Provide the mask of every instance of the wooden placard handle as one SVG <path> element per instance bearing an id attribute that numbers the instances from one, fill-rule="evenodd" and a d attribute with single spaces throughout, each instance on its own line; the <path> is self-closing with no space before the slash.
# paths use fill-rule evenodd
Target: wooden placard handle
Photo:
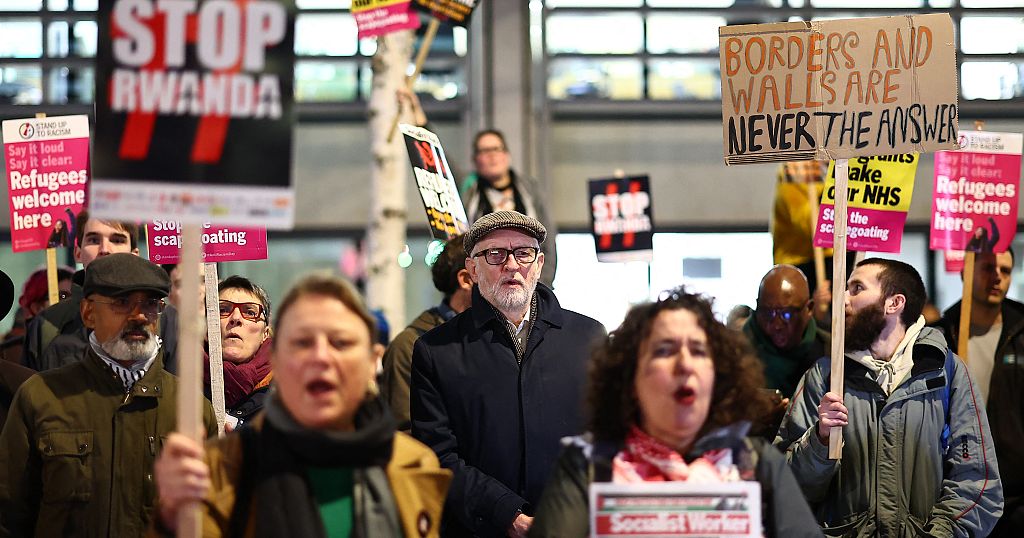
<path id="1" fill-rule="evenodd" d="M 844 393 L 845 339 L 845 301 L 846 279 L 847 225 L 849 165 L 847 159 L 837 159 L 835 166 L 835 189 L 834 206 L 835 210 L 832 283 L 832 333 L 830 391 L 842 397 Z M 842 427 L 830 427 L 829 440 L 829 459 L 841 460 L 843 446 Z"/>
<path id="2" fill-rule="evenodd" d="M 411 91 L 422 69 L 423 64 L 428 54 L 439 27 L 439 20 L 432 17 L 418 51 L 413 72 L 406 80 L 406 87 Z M 400 121 L 402 109 L 400 105 L 389 131 L 387 142 L 390 143 L 393 139 Z"/>

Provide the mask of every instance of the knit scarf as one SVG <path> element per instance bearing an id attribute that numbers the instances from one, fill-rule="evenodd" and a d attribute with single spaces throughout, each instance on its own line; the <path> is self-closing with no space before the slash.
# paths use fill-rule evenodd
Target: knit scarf
<path id="1" fill-rule="evenodd" d="M 244 363 L 238 364 L 223 360 L 225 405 L 229 408 L 234 408 L 252 394 L 261 383 L 271 372 L 270 356 L 272 339 L 268 338 L 261 345 L 251 359 Z M 205 362 L 204 375 L 204 382 L 208 388 L 211 384 L 209 355 L 204 355 Z"/>
<path id="2" fill-rule="evenodd" d="M 348 432 L 309 429 L 296 422 L 277 397 L 271 397 L 267 404 L 265 422 L 261 431 L 246 448 L 243 476 L 244 485 L 254 503 L 257 537 L 277 537 L 284 536 L 323 537 L 325 533 L 317 502 L 306 476 L 306 467 L 349 467 L 357 470 L 369 467 L 385 467 L 391 458 L 396 425 L 379 398 L 364 402 L 356 414 L 354 431 Z"/>
<path id="3" fill-rule="evenodd" d="M 703 483 L 731 482 L 740 480 L 740 475 L 733 461 L 732 449 L 726 448 L 708 450 L 689 463 L 676 451 L 644 432 L 634 425 L 626 437 L 624 447 L 615 457 L 612 464 L 612 482 L 617 483 L 684 481 Z"/>

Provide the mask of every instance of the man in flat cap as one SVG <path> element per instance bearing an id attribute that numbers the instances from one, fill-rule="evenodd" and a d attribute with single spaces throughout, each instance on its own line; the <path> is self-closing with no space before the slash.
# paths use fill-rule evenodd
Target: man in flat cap
<path id="1" fill-rule="evenodd" d="M 176 427 L 177 380 L 162 368 L 162 351 L 157 326 L 170 285 L 166 272 L 158 266 L 127 252 L 95 259 L 85 271 L 80 315 L 89 332 L 89 348 L 83 360 L 38 374 L 24 383 L 15 397 L 0 439 L 0 536 L 141 536 L 145 530 L 156 498 L 152 469 L 163 438 Z M 211 409 L 207 404 L 204 416 L 208 434 L 217 432 Z"/>
<path id="2" fill-rule="evenodd" d="M 512 211 L 498 211 L 479 218 L 465 236 L 466 266 L 474 283 L 470 308 L 417 339 L 413 352 L 411 410 L 413 435 L 436 451 L 442 465 L 455 473 L 447 498 L 443 536 L 525 536 L 532 521 L 532 511 L 560 452 L 560 438 L 581 433 L 584 426 L 581 406 L 590 347 L 606 333 L 594 319 L 561 308 L 551 289 L 538 282 L 545 259 L 540 249 L 547 232 L 537 219 Z"/>

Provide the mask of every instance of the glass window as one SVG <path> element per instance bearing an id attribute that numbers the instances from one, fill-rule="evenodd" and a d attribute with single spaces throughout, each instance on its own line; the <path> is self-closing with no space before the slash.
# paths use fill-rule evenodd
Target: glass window
<path id="1" fill-rule="evenodd" d="M 643 83 L 641 60 L 627 59 L 578 59 L 560 58 L 551 60 L 548 82 L 548 96 L 555 99 L 603 99 L 634 100 L 643 98 Z"/>
<path id="2" fill-rule="evenodd" d="M 672 53 L 700 53 L 717 52 L 719 43 L 718 28 L 727 24 L 726 19 L 722 17 L 711 17 L 661 14 L 650 14 L 647 19 L 647 51 L 653 54 Z"/>
<path id="3" fill-rule="evenodd" d="M 681 99 L 688 100 L 716 100 L 721 98 L 720 65 L 718 61 L 709 59 L 697 59 L 693 60 L 650 60 L 648 78 L 649 82 L 648 89 L 650 99 L 663 100 Z"/>
<path id="4" fill-rule="evenodd" d="M 94 98 L 94 70 L 90 68 L 70 68 L 63 66 L 49 70 L 48 77 L 51 102 L 64 103 L 91 103 Z"/>
<path id="5" fill-rule="evenodd" d="M 42 0 L 5 0 L 4 3 L 3 10 L 14 11 L 31 11 L 36 12 L 41 10 L 42 4 Z"/>
<path id="6" fill-rule="evenodd" d="M 301 60 L 296 62 L 295 69 L 295 85 L 294 90 L 295 100 L 300 102 L 353 101 L 357 99 L 357 80 L 356 75 L 357 65 L 351 62 L 333 61 L 315 61 Z"/>
<path id="7" fill-rule="evenodd" d="M 842 8 L 846 7 L 867 8 L 877 7 L 892 8 L 924 7 L 924 0 L 809 0 L 812 7 L 823 7 L 827 8 L 838 7 Z"/>
<path id="8" fill-rule="evenodd" d="M 465 83 L 463 74 L 460 69 L 455 68 L 441 69 L 430 69 L 424 68 L 415 82 L 414 91 L 419 95 L 427 94 L 440 101 L 454 99 L 465 92 L 464 87 Z"/>
<path id="9" fill-rule="evenodd" d="M 999 100 L 1024 97 L 1024 63 L 1018 62 L 963 62 L 961 70 L 961 83 L 963 98 L 970 99 Z"/>
<path id="10" fill-rule="evenodd" d="M 298 16 L 295 25 L 295 54 L 300 55 L 325 56 L 354 56 L 358 50 L 357 27 L 354 18 L 348 14 L 310 14 Z"/>
<path id="11" fill-rule="evenodd" d="M 42 54 L 42 26 L 39 19 L 0 19 L 0 57 L 13 58 L 40 58 Z"/>
<path id="12" fill-rule="evenodd" d="M 648 0 L 648 4 L 652 7 L 715 7 L 713 8 L 730 7 L 735 3 L 735 0 Z M 781 0 L 770 0 L 770 4 L 779 7 Z M 749 0 L 741 0 L 739 4 L 750 4 Z"/>
<path id="13" fill-rule="evenodd" d="M 97 48 L 97 39 L 98 33 L 96 21 L 79 21 L 74 24 L 75 51 L 78 56 L 85 57 L 95 57 Z"/>
<path id="14" fill-rule="evenodd" d="M 968 8 L 1004 7 L 1024 7 L 1024 0 L 961 0 L 960 3 L 961 7 Z"/>
<path id="15" fill-rule="evenodd" d="M 642 0 L 549 0 L 544 3 L 550 8 L 573 7 L 638 7 L 642 5 Z"/>
<path id="16" fill-rule="evenodd" d="M 6 65 L 0 64 L 0 104 L 16 104 L 37 105 L 42 103 L 42 71 L 40 65 Z"/>
<path id="17" fill-rule="evenodd" d="M 962 51 L 966 54 L 1011 54 L 1024 52 L 1024 20 L 1020 17 L 962 17 L 960 30 Z"/>
<path id="18" fill-rule="evenodd" d="M 56 21 L 48 25 L 47 30 L 47 48 L 48 56 L 53 57 L 67 57 L 69 53 L 69 38 L 68 40 L 69 25 L 67 21 Z"/>
<path id="19" fill-rule="evenodd" d="M 637 13 L 615 13 L 596 15 L 577 15 L 553 14 L 547 20 L 547 50 L 549 54 L 566 53 L 605 54 L 633 54 L 641 52 L 643 48 L 644 33 L 642 16 Z"/>

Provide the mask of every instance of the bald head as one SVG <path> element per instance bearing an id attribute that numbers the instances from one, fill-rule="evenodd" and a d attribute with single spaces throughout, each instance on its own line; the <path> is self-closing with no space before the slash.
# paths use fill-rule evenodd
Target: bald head
<path id="1" fill-rule="evenodd" d="M 763 333 L 768 337 L 777 348 L 784 350 L 791 349 L 800 344 L 811 317 L 812 309 L 808 281 L 801 270 L 791 265 L 776 265 L 764 276 L 760 284 L 757 303 L 756 320 Z"/>

